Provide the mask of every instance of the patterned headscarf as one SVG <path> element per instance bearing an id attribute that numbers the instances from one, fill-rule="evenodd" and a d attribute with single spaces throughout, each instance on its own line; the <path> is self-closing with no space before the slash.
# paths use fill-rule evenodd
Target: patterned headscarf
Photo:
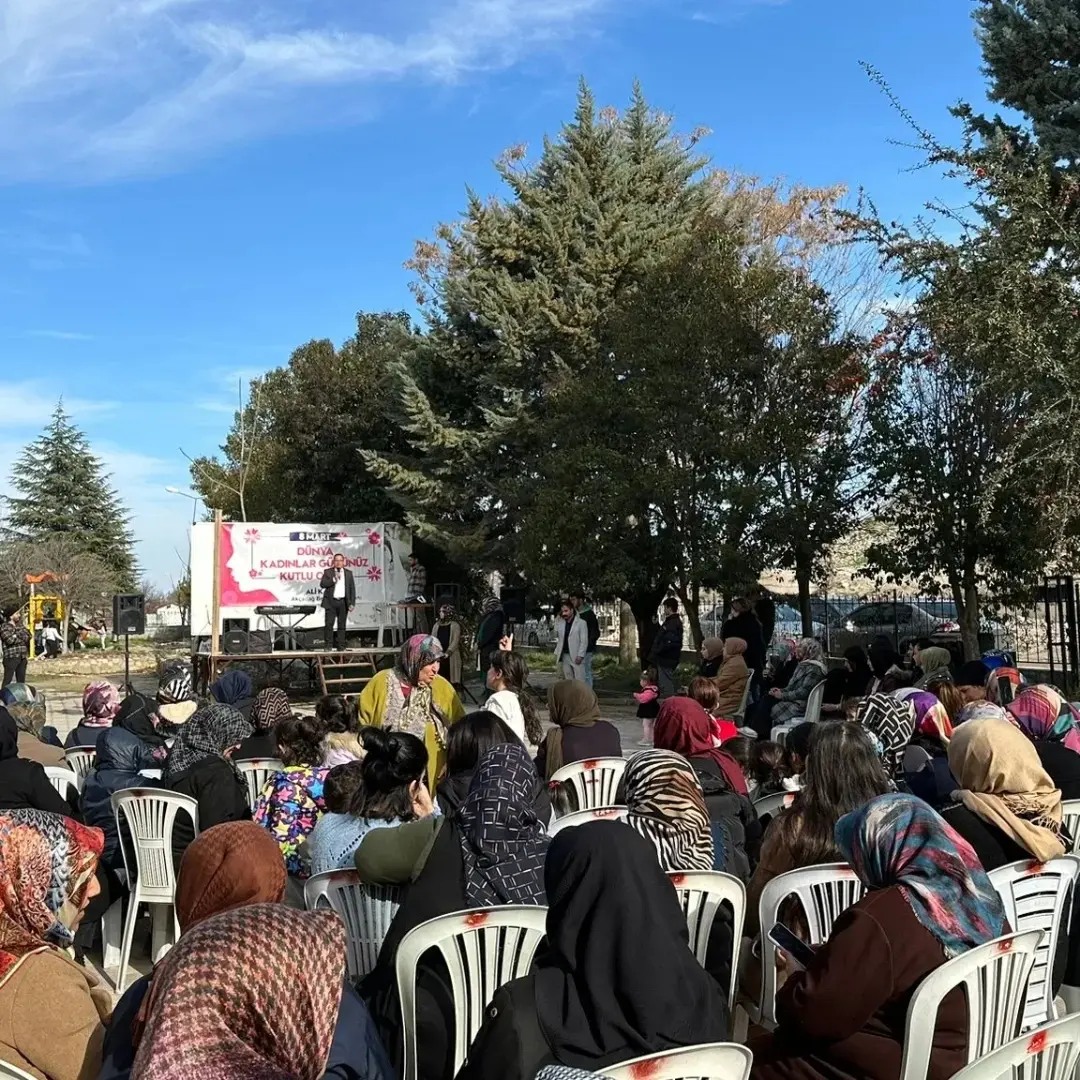
<path id="1" fill-rule="evenodd" d="M 914 734 L 917 715 L 911 702 L 899 700 L 891 695 L 878 693 L 864 699 L 859 710 L 859 721 L 872 737 L 886 772 L 894 780 L 902 774 L 904 753 Z"/>
<path id="2" fill-rule="evenodd" d="M 1063 855 L 1061 794 L 1043 768 L 1032 742 L 1016 727 L 996 719 L 975 719 L 957 727 L 948 749 L 949 766 L 962 789 L 952 795 L 973 813 L 1009 836 L 1041 862 Z"/>
<path id="3" fill-rule="evenodd" d="M 172 668 L 161 680 L 157 694 L 157 701 L 162 704 L 177 704 L 195 699 L 191 672 L 186 668 Z"/>
<path id="4" fill-rule="evenodd" d="M 906 793 L 883 794 L 839 819 L 833 835 L 840 851 L 864 884 L 871 890 L 897 886 L 920 922 L 941 944 L 950 959 L 1007 932 L 1006 916 L 1000 899 L 969 843 L 923 801 Z"/>
<path id="5" fill-rule="evenodd" d="M 292 711 L 288 697 L 285 691 L 277 687 L 266 687 L 256 695 L 250 714 L 252 723 L 256 731 L 267 731 L 273 728 L 276 723 L 291 716 Z"/>
<path id="6" fill-rule="evenodd" d="M 196 711 L 178 733 L 166 759 L 164 769 L 164 779 L 170 780 L 207 757 L 216 756 L 226 760 L 225 752 L 252 734 L 252 724 L 239 712 L 231 706 L 213 703 Z"/>
<path id="7" fill-rule="evenodd" d="M 948 744 L 953 732 L 953 725 L 944 706 L 936 696 L 928 691 L 917 690 L 903 698 L 914 707 L 916 733 L 924 737 L 937 740 L 944 746 Z"/>
<path id="8" fill-rule="evenodd" d="M 625 774 L 627 823 L 654 845 L 663 870 L 670 872 L 714 869 L 714 840 L 701 786 L 691 765 L 682 755 L 670 751 L 652 750 L 636 754 L 629 762 Z"/>
<path id="9" fill-rule="evenodd" d="M 419 686 L 419 672 L 423 668 L 442 659 L 445 655 L 442 645 L 436 636 L 422 634 L 416 634 L 409 638 L 402 646 L 395 669 L 402 680 L 414 688 Z"/>
<path id="10" fill-rule="evenodd" d="M 157 967 L 148 996 L 147 1022 L 138 1043 L 132 1074 L 144 1080 L 189 1080 L 193 1077 L 228 1077 L 232 1080 L 316 1080 L 323 1076 L 338 1018 L 346 966 L 346 931 L 339 917 L 332 911 L 299 912 L 278 904 L 257 904 L 218 914 L 190 928 Z"/>
<path id="11" fill-rule="evenodd" d="M 20 731 L 32 734 L 35 738 L 39 738 L 46 721 L 47 714 L 45 697 L 29 684 L 23 683 L 10 683 L 0 691 L 0 701 L 5 705 Z"/>
<path id="12" fill-rule="evenodd" d="M 1080 753 L 1080 716 L 1075 708 L 1060 695 L 1052 686 L 1039 685 L 1023 689 L 1012 702 L 1005 707 L 1008 719 L 1022 730 L 1034 741 L 1060 742 L 1070 749 Z"/>
<path id="13" fill-rule="evenodd" d="M 820 642 L 813 638 L 803 638 L 796 643 L 794 652 L 797 659 L 801 662 L 815 662 L 824 667 L 824 650 Z"/>
<path id="14" fill-rule="evenodd" d="M 210 692 L 215 701 L 225 705 L 233 706 L 242 701 L 251 698 L 253 690 L 252 678 L 245 672 L 237 669 L 231 669 L 223 674 L 211 687 Z"/>
<path id="15" fill-rule="evenodd" d="M 987 700 L 997 704 L 1001 704 L 999 687 L 999 683 L 1009 683 L 1013 689 L 1013 698 L 1024 686 L 1026 681 L 1021 673 L 1013 667 L 1001 667 L 991 670 L 987 678 L 986 687 Z"/>
<path id="16" fill-rule="evenodd" d="M 88 684 L 84 689 L 82 697 L 83 717 L 80 724 L 89 727 L 111 727 L 120 706 L 120 699 L 118 689 L 108 681 L 96 681 Z"/>
<path id="17" fill-rule="evenodd" d="M 1004 709 L 1000 706 L 988 701 L 984 700 L 968 703 L 962 707 L 956 719 L 956 726 L 977 720 L 987 720 L 1008 721 L 1009 718 Z"/>
<path id="18" fill-rule="evenodd" d="M 88 883 L 104 848 L 104 835 L 101 829 L 86 827 L 65 816 L 21 808 L 0 813 L 0 987 L 11 976 L 25 957 L 52 947 L 69 948 L 74 941 L 72 928 Z"/>
<path id="19" fill-rule="evenodd" d="M 535 768 L 523 746 L 515 742 L 490 747 L 480 761 L 458 818 L 465 875 L 465 894 L 470 907 L 485 907 L 503 904 L 545 904 L 544 861 L 550 841 L 536 814 L 532 801 L 537 779 Z"/>

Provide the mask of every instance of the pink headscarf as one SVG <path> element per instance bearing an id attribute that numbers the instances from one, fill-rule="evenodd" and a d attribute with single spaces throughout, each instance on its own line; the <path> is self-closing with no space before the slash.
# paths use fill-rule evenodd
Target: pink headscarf
<path id="1" fill-rule="evenodd" d="M 84 688 L 82 700 L 83 714 L 82 725 L 89 727 L 111 727 L 121 704 L 118 689 L 107 681 L 97 681 L 89 684 Z"/>

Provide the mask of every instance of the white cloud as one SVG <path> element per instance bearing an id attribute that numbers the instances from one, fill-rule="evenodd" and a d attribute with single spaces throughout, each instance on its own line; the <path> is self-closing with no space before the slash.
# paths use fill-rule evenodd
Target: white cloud
<path id="1" fill-rule="evenodd" d="M 0 178 L 90 180 L 160 171 L 232 141 L 295 126 L 354 119 L 372 106 L 362 90 L 405 79 L 450 84 L 479 71 L 503 69 L 572 35 L 588 31 L 596 14 L 619 7 L 611 0 L 400 0 L 397 5 L 341 0 L 314 0 L 302 6 L 288 0 L 269 0 L 260 6 L 231 0 L 5 0 L 0 9 Z"/>
<path id="2" fill-rule="evenodd" d="M 85 342 L 93 340 L 92 335 L 80 332 L 57 330 L 48 330 L 43 329 L 26 331 L 25 337 L 72 342 Z"/>
<path id="3" fill-rule="evenodd" d="M 57 403 L 58 395 L 55 389 L 46 383 L 35 381 L 0 382 L 0 428 L 35 430 L 42 428 L 50 419 Z M 88 415 L 97 416 L 111 412 L 121 407 L 118 402 L 65 396 L 63 400 L 65 410 L 78 426 L 82 426 L 82 419 Z"/>

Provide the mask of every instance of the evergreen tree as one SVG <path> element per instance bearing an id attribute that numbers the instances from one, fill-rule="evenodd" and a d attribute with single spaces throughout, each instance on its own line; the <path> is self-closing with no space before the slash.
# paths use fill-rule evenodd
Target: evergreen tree
<path id="1" fill-rule="evenodd" d="M 1072 164 L 1080 160 L 1080 9 L 1075 0 L 980 0 L 975 15 L 992 100 L 1025 114 L 1031 122 L 1033 134 L 1041 150 L 1053 159 Z"/>
<path id="2" fill-rule="evenodd" d="M 45 432 L 27 447 L 13 467 L 9 482 L 18 495 L 7 497 L 6 532 L 11 539 L 39 542 L 57 534 L 68 534 L 84 553 L 95 556 L 114 574 L 121 587 L 133 588 L 138 578 L 129 518 L 99 459 L 92 453 L 85 435 L 71 422 L 60 401 Z"/>

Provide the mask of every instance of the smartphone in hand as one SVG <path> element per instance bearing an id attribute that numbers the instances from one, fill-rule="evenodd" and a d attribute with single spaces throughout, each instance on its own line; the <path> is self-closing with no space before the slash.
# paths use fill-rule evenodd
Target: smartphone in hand
<path id="1" fill-rule="evenodd" d="M 768 933 L 768 938 L 802 968 L 806 969 L 814 958 L 815 954 L 814 950 L 799 938 L 787 927 L 781 923 L 775 923 Z"/>

